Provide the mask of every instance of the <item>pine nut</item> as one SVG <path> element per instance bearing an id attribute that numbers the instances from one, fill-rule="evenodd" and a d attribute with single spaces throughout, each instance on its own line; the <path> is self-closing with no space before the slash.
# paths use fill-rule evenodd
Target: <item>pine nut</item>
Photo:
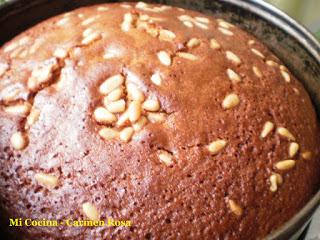
<path id="1" fill-rule="evenodd" d="M 17 41 L 13 42 L 11 44 L 7 45 L 6 46 L 3 51 L 4 51 L 4 53 L 10 52 L 11 51 L 17 48 L 19 45 Z"/>
<path id="2" fill-rule="evenodd" d="M 157 53 L 158 58 L 161 63 L 166 66 L 170 66 L 172 61 L 171 60 L 171 56 L 165 51 L 161 51 Z"/>
<path id="3" fill-rule="evenodd" d="M 208 18 L 202 17 L 195 17 L 195 20 L 202 23 L 209 24 L 209 22 L 210 22 Z"/>
<path id="4" fill-rule="evenodd" d="M 110 9 L 108 7 L 100 6 L 97 8 L 97 11 L 106 11 Z"/>
<path id="5" fill-rule="evenodd" d="M 268 121 L 264 124 L 262 131 L 260 135 L 261 138 L 265 138 L 268 134 L 272 132 L 274 128 L 274 124 L 272 122 Z"/>
<path id="6" fill-rule="evenodd" d="M 270 60 L 267 60 L 266 63 L 268 66 L 277 67 L 280 65 L 274 61 Z"/>
<path id="7" fill-rule="evenodd" d="M 295 142 L 291 142 L 293 143 L 290 143 L 289 148 L 289 152 L 288 150 L 289 154 L 289 157 L 292 158 L 296 155 L 299 150 L 299 144 Z"/>
<path id="8" fill-rule="evenodd" d="M 70 19 L 66 17 L 63 18 L 56 22 L 56 25 L 59 26 L 63 26 L 67 23 L 68 23 Z"/>
<path id="9" fill-rule="evenodd" d="M 228 77 L 233 83 L 237 83 L 241 81 L 241 77 L 234 71 L 231 69 L 227 69 L 227 73 Z"/>
<path id="10" fill-rule="evenodd" d="M 252 68 L 253 72 L 258 78 L 262 78 L 262 73 L 258 67 L 254 66 Z"/>
<path id="11" fill-rule="evenodd" d="M 125 142 L 128 142 L 131 138 L 134 132 L 133 128 L 131 127 L 126 127 L 128 128 L 124 128 L 120 133 L 120 139 Z"/>
<path id="12" fill-rule="evenodd" d="M 237 65 L 241 64 L 241 60 L 237 55 L 230 51 L 226 51 L 226 55 L 227 59 L 231 61 L 235 64 Z"/>
<path id="13" fill-rule="evenodd" d="M 211 38 L 210 41 L 210 47 L 213 49 L 220 49 L 221 47 L 219 43 L 217 42 L 218 41 L 213 38 Z"/>
<path id="14" fill-rule="evenodd" d="M 112 113 L 120 113 L 125 111 L 125 108 L 126 104 L 124 100 L 122 99 L 120 100 L 108 103 L 106 106 L 107 110 Z"/>
<path id="15" fill-rule="evenodd" d="M 306 151 L 301 154 L 301 155 L 303 159 L 307 160 L 311 160 L 312 158 L 312 152 L 310 151 Z"/>
<path id="16" fill-rule="evenodd" d="M 197 21 L 194 21 L 193 23 L 200 28 L 203 29 L 207 30 L 208 28 L 208 26 L 207 25 Z"/>
<path id="17" fill-rule="evenodd" d="M 102 37 L 100 33 L 96 32 L 93 32 L 83 39 L 81 43 L 84 45 L 87 45 L 101 38 Z"/>
<path id="18" fill-rule="evenodd" d="M 134 21 L 136 20 L 134 15 L 130 13 L 126 13 L 125 15 L 124 13 L 124 18 L 122 23 L 121 26 L 122 31 L 127 32 L 130 30 L 133 25 Z"/>
<path id="19" fill-rule="evenodd" d="M 113 90 L 105 97 L 106 101 L 110 102 L 112 101 L 116 101 L 120 99 L 123 93 L 123 89 L 120 87 L 117 88 Z"/>
<path id="20" fill-rule="evenodd" d="M 147 115 L 147 119 L 152 123 L 159 123 L 164 121 L 165 119 L 165 114 L 163 113 L 156 113 L 148 112 Z"/>
<path id="21" fill-rule="evenodd" d="M 193 28 L 193 26 L 194 26 L 192 22 L 188 21 L 183 21 L 182 23 L 189 28 Z"/>
<path id="22" fill-rule="evenodd" d="M 253 40 L 249 40 L 248 43 L 248 45 L 254 45 L 255 43 L 255 41 Z"/>
<path id="23" fill-rule="evenodd" d="M 16 132 L 11 136 L 10 140 L 12 147 L 16 150 L 21 150 L 25 148 L 28 144 L 28 139 L 27 135 L 21 132 Z"/>
<path id="24" fill-rule="evenodd" d="M 283 180 L 280 174 L 276 173 L 273 173 L 270 177 L 269 179 L 270 183 L 270 191 L 272 192 L 276 192 L 278 190 L 278 186 L 282 184 Z"/>
<path id="25" fill-rule="evenodd" d="M 101 84 L 99 88 L 99 92 L 104 95 L 106 95 L 110 93 L 114 90 L 122 85 L 124 81 L 124 77 L 120 74 L 119 74 L 112 76 L 107 79 Z"/>
<path id="26" fill-rule="evenodd" d="M 288 70 L 284 65 L 280 65 L 279 67 L 281 71 L 288 71 Z"/>
<path id="27" fill-rule="evenodd" d="M 172 32 L 168 30 L 165 29 L 161 29 L 159 32 L 159 38 L 160 40 L 169 41 L 173 41 L 171 40 L 175 39 L 176 35 Z"/>
<path id="28" fill-rule="evenodd" d="M 160 109 L 160 104 L 158 100 L 157 99 L 153 100 L 155 99 L 149 99 L 151 100 L 147 100 L 142 104 L 142 108 L 147 111 L 153 111 L 151 112 L 159 111 Z"/>
<path id="29" fill-rule="evenodd" d="M 129 105 L 128 109 L 129 119 L 132 123 L 137 121 L 140 118 L 141 114 L 141 103 L 138 101 L 132 101 Z"/>
<path id="30" fill-rule="evenodd" d="M 230 109 L 237 106 L 240 102 L 240 100 L 238 96 L 239 95 L 237 95 L 233 93 L 228 95 L 224 98 L 224 99 L 222 103 L 222 107 L 225 109 Z"/>
<path id="31" fill-rule="evenodd" d="M 228 201 L 230 210 L 237 216 L 239 217 L 240 216 L 243 214 L 243 210 L 234 200 L 230 200 Z"/>
<path id="32" fill-rule="evenodd" d="M 135 122 L 132 126 L 133 126 L 134 131 L 136 131 L 136 132 L 141 130 L 143 126 L 145 126 L 146 125 L 148 121 L 146 117 L 145 116 L 141 116 L 139 120 Z"/>
<path id="33" fill-rule="evenodd" d="M 173 165 L 173 161 L 172 158 L 173 158 L 172 154 L 164 150 L 160 150 L 158 154 L 159 160 L 163 163 L 168 166 L 172 166 Z"/>
<path id="34" fill-rule="evenodd" d="M 82 34 L 83 37 L 87 37 L 92 33 L 95 31 L 91 28 L 88 28 L 84 30 Z"/>
<path id="35" fill-rule="evenodd" d="M 251 48 L 251 51 L 256 55 L 263 59 L 266 57 L 258 50 L 254 48 Z"/>
<path id="36" fill-rule="evenodd" d="M 198 38 L 191 38 L 187 43 L 187 47 L 190 48 L 194 48 L 200 45 L 201 42 L 200 41 Z"/>
<path id="37" fill-rule="evenodd" d="M 68 54 L 66 50 L 62 48 L 58 48 L 54 51 L 53 56 L 61 59 L 62 59 L 66 57 L 67 55 Z"/>
<path id="38" fill-rule="evenodd" d="M 218 25 L 223 28 L 228 29 L 234 26 L 230 23 L 223 20 L 219 19 Z"/>
<path id="39" fill-rule="evenodd" d="M 151 76 L 151 80 L 155 85 L 160 86 L 161 86 L 162 80 L 160 73 L 157 72 L 155 73 Z"/>
<path id="40" fill-rule="evenodd" d="M 58 177 L 56 176 L 51 175 L 43 173 L 38 173 L 34 175 L 37 182 L 44 186 L 48 188 L 55 188 L 57 186 L 58 182 Z"/>
<path id="41" fill-rule="evenodd" d="M 88 18 L 81 22 L 81 25 L 84 26 L 88 25 L 92 23 L 96 20 L 97 16 L 93 16 L 93 17 Z"/>
<path id="42" fill-rule="evenodd" d="M 218 27 L 218 30 L 225 35 L 229 36 L 233 36 L 235 34 L 233 32 L 227 29 L 220 27 Z"/>
<path id="43" fill-rule="evenodd" d="M 294 141 L 296 140 L 293 134 L 287 129 L 283 127 L 278 127 L 277 129 L 277 133 L 282 136 L 288 139 L 289 140 Z"/>
<path id="44" fill-rule="evenodd" d="M 177 18 L 181 21 L 191 21 L 192 23 L 193 19 L 191 16 L 187 15 L 182 15 Z"/>
<path id="45" fill-rule="evenodd" d="M 99 213 L 96 207 L 92 204 L 88 202 L 87 202 L 83 204 L 82 205 L 82 209 L 84 213 L 89 220 L 99 220 Z"/>
<path id="46" fill-rule="evenodd" d="M 29 129 L 36 121 L 38 121 L 40 115 L 40 111 L 33 107 L 30 112 L 30 113 L 27 118 L 26 121 L 25 129 Z"/>
<path id="47" fill-rule="evenodd" d="M 137 101 L 141 102 L 144 101 L 144 95 L 142 91 L 137 88 L 137 86 L 131 83 L 130 83 L 126 85 L 128 86 L 127 87 L 128 97 L 130 100 Z"/>
<path id="48" fill-rule="evenodd" d="M 118 131 L 115 130 L 111 128 L 104 127 L 99 130 L 99 134 L 103 139 L 107 140 L 111 140 L 119 137 L 119 135 Z"/>
<path id="49" fill-rule="evenodd" d="M 9 65 L 6 63 L 0 63 L 0 77 L 2 77 L 9 68 Z"/>
<path id="50" fill-rule="evenodd" d="M 19 103 L 15 105 L 4 107 L 4 110 L 5 112 L 10 114 L 24 117 L 28 115 L 30 111 L 31 107 L 31 104 L 27 102 L 22 102 L 24 103 Z"/>
<path id="51" fill-rule="evenodd" d="M 106 109 L 102 107 L 97 107 L 94 111 L 94 118 L 98 123 L 105 124 L 110 124 L 116 121 L 117 119 L 115 115 L 111 113 Z"/>
<path id="52" fill-rule="evenodd" d="M 291 81 L 290 74 L 289 76 L 288 72 L 281 70 L 280 72 L 284 80 L 289 83 Z"/>
<path id="53" fill-rule="evenodd" d="M 219 140 L 214 141 L 209 144 L 208 149 L 211 154 L 215 155 L 219 153 L 220 151 L 224 149 L 227 144 L 227 141 L 219 139 Z"/>
<path id="54" fill-rule="evenodd" d="M 194 61 L 198 60 L 198 57 L 192 54 L 185 52 L 177 52 L 176 55 L 182 58 L 189 60 Z"/>
<path id="55" fill-rule="evenodd" d="M 126 124 L 127 122 L 128 124 L 129 119 L 129 115 L 128 111 L 125 111 L 118 119 L 117 123 L 115 124 L 119 127 L 120 127 Z"/>
<path id="56" fill-rule="evenodd" d="M 279 170 L 288 170 L 294 167 L 295 165 L 295 160 L 283 160 L 281 161 L 280 161 L 275 164 L 275 168 Z"/>

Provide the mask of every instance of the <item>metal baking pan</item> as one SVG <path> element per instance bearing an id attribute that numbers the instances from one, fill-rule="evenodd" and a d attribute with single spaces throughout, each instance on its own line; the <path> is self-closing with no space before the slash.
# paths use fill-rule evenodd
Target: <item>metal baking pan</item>
<path id="1" fill-rule="evenodd" d="M 155 2 L 187 8 L 196 10 L 225 19 L 239 26 L 254 35 L 268 46 L 288 67 L 303 84 L 309 93 L 320 118 L 320 46 L 316 39 L 302 26 L 282 12 L 268 4 L 260 0 L 158 0 L 145 2 Z M 13 0 L 0 7 L 0 45 L 9 40 L 14 36 L 31 26 L 41 21 L 50 17 L 82 6 L 112 1 L 94 0 Z M 289 221 L 266 237 L 267 240 L 276 239 L 297 239 L 303 230 L 307 225 L 320 202 L 320 190 L 309 202 L 306 206 Z"/>

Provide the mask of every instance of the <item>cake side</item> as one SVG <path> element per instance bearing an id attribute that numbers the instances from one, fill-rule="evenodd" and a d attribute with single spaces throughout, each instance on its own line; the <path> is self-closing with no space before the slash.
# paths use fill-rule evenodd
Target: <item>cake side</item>
<path id="1" fill-rule="evenodd" d="M 300 83 L 265 46 L 256 39 L 230 23 L 191 11 L 167 6 L 138 4 L 108 4 L 82 8 L 50 19 L 28 30 L 3 46 L 0 51 L 0 98 L 1 104 L 0 149 L 2 169 L 0 177 L 1 207 L 9 216 L 42 219 L 128 219 L 134 224 L 126 228 L 106 227 L 93 228 L 60 226 L 56 228 L 23 228 L 23 235 L 40 239 L 119 238 L 213 239 L 254 239 L 264 236 L 281 225 L 299 211 L 319 188 L 319 129 L 316 115 L 308 95 Z"/>

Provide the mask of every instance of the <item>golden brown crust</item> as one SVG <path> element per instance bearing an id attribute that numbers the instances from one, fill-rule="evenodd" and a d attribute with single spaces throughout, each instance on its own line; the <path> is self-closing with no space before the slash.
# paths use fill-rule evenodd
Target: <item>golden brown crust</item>
<path id="1" fill-rule="evenodd" d="M 73 228 L 62 226 L 58 228 L 24 228 L 23 232 L 26 236 L 46 239 L 61 238 L 68 239 L 91 238 L 176 239 L 254 239 L 264 236 L 281 225 L 301 209 L 319 187 L 319 131 L 316 115 L 308 95 L 300 83 L 265 46 L 242 30 L 226 22 L 191 11 L 169 7 L 139 4 L 109 4 L 83 8 L 50 19 L 26 31 L 0 48 L 0 95 L 1 107 L 0 146 L 1 176 L 0 180 L 1 208 L 11 216 L 26 218 L 52 218 L 56 219 L 101 218 L 130 219 L 134 225 L 129 228 Z M 102 104 L 109 90 L 99 88 L 106 79 L 116 75 L 122 76 L 121 95 L 127 110 L 132 100 L 128 84 L 134 84 L 145 98 L 157 99 L 161 105 L 155 107 L 154 103 L 136 104 L 143 108 L 139 116 L 146 119 L 139 129 L 135 127 L 136 120 L 132 117 L 122 126 L 118 126 L 113 118 L 97 122 L 93 111 Z M 107 140 L 98 135 L 103 126 L 109 129 L 102 134 Z M 114 113 L 115 119 L 119 119 L 123 111 Z M 155 111 L 162 115 L 151 115 Z"/>

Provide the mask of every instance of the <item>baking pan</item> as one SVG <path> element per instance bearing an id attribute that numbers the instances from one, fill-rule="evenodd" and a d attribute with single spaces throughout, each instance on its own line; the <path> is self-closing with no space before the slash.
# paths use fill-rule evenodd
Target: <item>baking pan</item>
<path id="1" fill-rule="evenodd" d="M 215 1 L 209 0 L 158 0 L 145 2 L 154 2 L 187 8 L 196 10 L 225 19 L 229 21 L 254 35 L 268 46 L 286 65 L 290 70 L 303 84 L 311 96 L 319 118 L 320 114 L 320 46 L 316 39 L 302 26 L 282 12 L 274 7 L 260 0 L 219 0 Z M 117 1 L 89 0 L 13 0 L 0 7 L 0 45 L 1 45 L 24 30 L 47 18 L 82 6 L 106 2 L 115 2 Z M 289 221 L 266 237 L 267 240 L 276 239 L 297 239 L 303 230 L 307 225 L 320 202 L 320 190 L 309 202 L 306 206 Z"/>

